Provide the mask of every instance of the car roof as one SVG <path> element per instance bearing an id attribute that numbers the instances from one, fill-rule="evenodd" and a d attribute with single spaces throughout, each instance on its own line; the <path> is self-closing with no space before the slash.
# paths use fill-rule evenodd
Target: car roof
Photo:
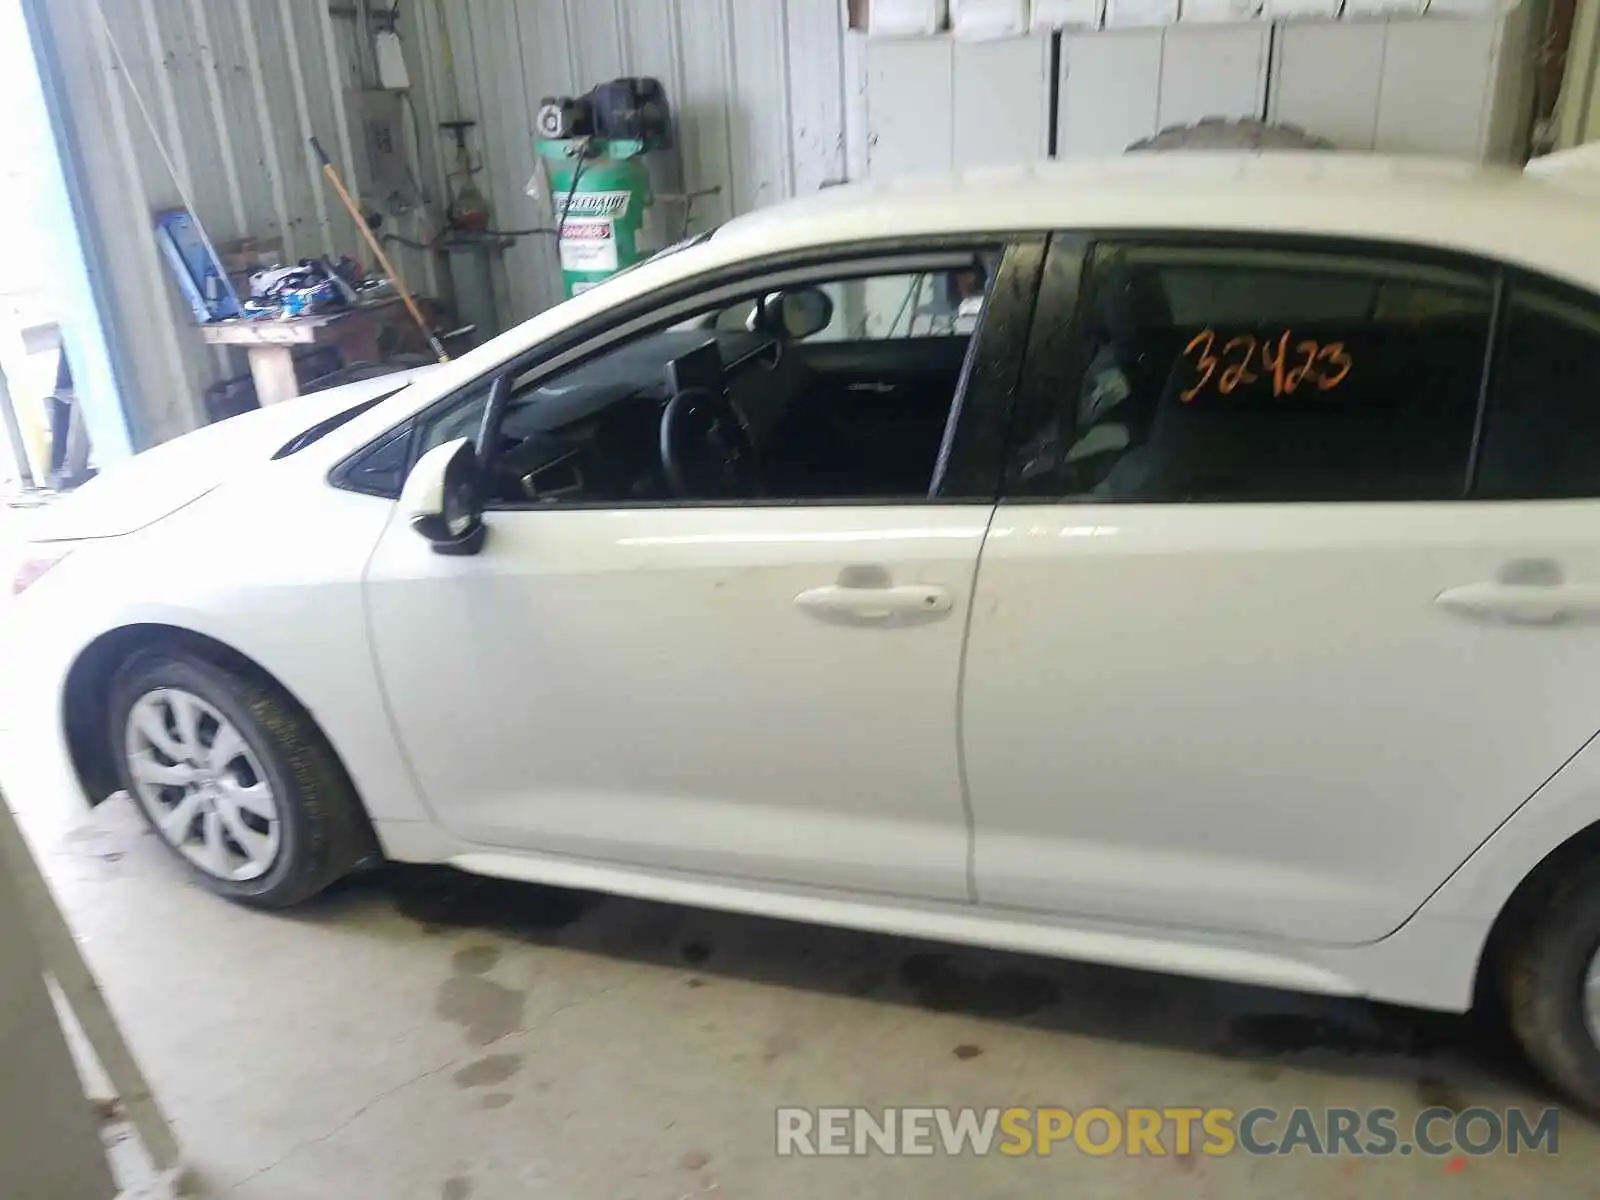
<path id="1" fill-rule="evenodd" d="M 1504 260 L 1600 290 L 1600 205 L 1568 176 L 1531 177 L 1519 171 L 1447 160 L 1330 152 L 1296 153 L 1182 152 L 973 170 L 954 175 L 922 176 L 837 187 L 734 219 L 719 230 L 713 241 L 725 252 L 767 253 L 833 243 L 904 236 L 1033 230 L 1199 230 L 1331 236 L 1417 244 Z M 1600 172 L 1584 172 L 1593 187 Z"/>

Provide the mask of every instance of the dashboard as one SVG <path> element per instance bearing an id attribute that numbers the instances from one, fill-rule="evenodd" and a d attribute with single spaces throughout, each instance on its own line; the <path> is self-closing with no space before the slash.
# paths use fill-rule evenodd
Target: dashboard
<path id="1" fill-rule="evenodd" d="M 513 395 L 501 425 L 501 441 L 490 484 L 494 499 L 523 503 L 530 501 L 614 503 L 673 499 L 660 458 L 660 425 L 663 411 L 674 395 L 691 386 L 727 396 L 754 439 L 775 424 L 793 389 L 773 386 L 772 376 L 784 358 L 784 345 L 770 333 L 741 330 L 675 329 L 653 334 L 619 347 L 552 380 Z"/>

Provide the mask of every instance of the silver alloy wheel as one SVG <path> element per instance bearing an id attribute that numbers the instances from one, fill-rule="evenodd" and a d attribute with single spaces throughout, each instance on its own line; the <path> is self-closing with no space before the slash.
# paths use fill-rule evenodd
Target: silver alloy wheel
<path id="1" fill-rule="evenodd" d="M 125 752 L 136 798 L 162 836 L 203 872 L 223 880 L 242 882 L 262 877 L 275 863 L 281 843 L 281 820 L 271 785 L 244 737 L 213 705 L 193 693 L 177 688 L 160 688 L 142 695 L 131 708 L 125 726 Z"/>

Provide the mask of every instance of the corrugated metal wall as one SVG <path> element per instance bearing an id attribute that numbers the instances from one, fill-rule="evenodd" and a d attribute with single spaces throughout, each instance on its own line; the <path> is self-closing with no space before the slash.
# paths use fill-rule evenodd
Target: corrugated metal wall
<path id="1" fill-rule="evenodd" d="M 83 195 L 93 211 L 97 271 L 110 309 L 108 324 L 136 447 L 153 444 L 204 421 L 200 395 L 206 383 L 245 370 L 242 358 L 203 345 L 156 249 L 149 215 L 180 203 L 180 180 L 214 240 L 282 235 L 288 259 L 333 252 L 367 259 L 354 226 L 320 178 L 307 141 L 315 133 L 350 180 L 359 179 L 349 117 L 350 91 L 371 82 L 372 56 L 357 36 L 355 0 L 33 0 L 51 41 Z M 694 229 L 844 177 L 847 162 L 865 162 L 865 123 L 846 110 L 848 73 L 860 70 L 844 35 L 840 0 L 399 0 L 399 25 L 411 68 L 409 148 L 428 207 L 391 224 L 396 231 L 423 241 L 442 211 L 454 155 L 437 122 L 461 116 L 478 120 L 474 142 L 485 163 L 479 181 L 502 229 L 546 225 L 549 217 L 523 191 L 534 170 L 533 122 L 541 96 L 576 93 L 623 74 L 662 78 L 678 111 L 681 152 L 659 182 L 664 191 L 722 190 L 695 203 Z M 518 240 L 499 272 L 500 309 L 509 321 L 522 320 L 558 298 L 554 245 L 547 236 Z M 430 254 L 394 248 L 407 282 L 427 293 L 442 283 Z M 663 210 L 666 233 L 682 232 L 682 208 Z M 150 125 L 174 160 L 169 173 Z"/>
<path id="2" fill-rule="evenodd" d="M 323 181 L 307 141 L 315 133 L 349 179 L 354 177 L 345 92 L 354 76 L 352 30 L 319 0 L 51 0 L 40 7 L 48 24 L 87 194 L 93 206 L 101 261 L 90 264 L 101 276 L 114 313 L 110 317 L 136 446 L 150 445 L 203 422 L 201 390 L 218 377 L 243 371 L 243 363 L 203 344 L 157 250 L 149 222 L 152 212 L 181 204 L 180 181 L 215 241 L 245 236 L 283 237 L 287 259 L 345 251 L 364 259 L 355 226 Z M 151 127 L 173 160 L 170 172 Z M 420 275 L 420 259 L 412 258 L 409 270 Z"/>
<path id="3" fill-rule="evenodd" d="M 658 183 L 663 190 L 692 192 L 719 186 L 721 194 L 696 201 L 690 225 L 696 229 L 844 177 L 846 164 L 845 55 L 842 8 L 838 0 L 433 0 L 420 15 L 424 45 L 430 47 L 427 84 L 440 111 L 481 121 L 476 134 L 486 165 L 478 184 L 490 198 L 499 228 L 526 228 L 548 224 L 548 214 L 523 192 L 536 167 L 531 133 L 541 97 L 577 93 L 618 76 L 636 75 L 660 77 L 677 112 L 682 178 L 670 169 Z M 555 301 L 559 282 L 552 240 L 546 237 L 520 240 L 506 256 L 501 309 L 519 321 Z M 669 237 L 683 232 L 682 208 L 662 208 Z"/>
<path id="4" fill-rule="evenodd" d="M 651 75 L 663 80 L 678 116 L 679 152 L 662 157 L 659 191 L 720 191 L 697 202 L 687 223 L 681 206 L 659 205 L 660 233 L 670 238 L 838 180 L 885 171 L 1027 157 L 1042 151 L 1049 118 L 1048 42 L 1039 38 L 989 44 L 871 42 L 844 32 L 842 0 L 398 0 L 397 13 L 411 78 L 405 135 L 424 205 L 388 218 L 390 230 L 424 242 L 439 225 L 456 161 L 440 120 L 471 118 L 479 183 L 502 230 L 548 226 L 550 212 L 524 192 L 535 171 L 534 120 L 544 95 L 577 94 L 619 75 Z M 332 252 L 367 258 L 354 226 L 322 182 L 307 141 L 315 133 L 352 181 L 365 175 L 364 152 L 349 119 L 356 89 L 376 83 L 371 44 L 358 34 L 357 13 L 390 10 L 387 0 L 26 0 L 50 22 L 61 95 L 67 96 L 80 189 L 94 210 L 92 236 L 118 374 L 127 390 L 134 442 L 146 446 L 202 422 L 201 388 L 244 364 L 203 346 L 155 248 L 149 214 L 179 202 L 179 190 L 146 123 L 141 101 L 214 239 L 282 234 L 289 258 Z M 1284 110 L 1287 70 L 1268 71 L 1264 25 L 1067 37 L 1063 55 L 1061 145 L 1071 154 L 1079 128 L 1094 131 L 1114 151 L 1132 137 L 1116 123 L 1147 109 L 1140 132 L 1153 122 L 1236 110 L 1210 90 L 1186 108 L 1177 102 L 1191 93 L 1161 74 L 1167 54 L 1146 55 L 1154 68 L 1129 75 L 1118 48 L 1172 43 L 1198 48 L 1187 75 L 1242 88 L 1237 111 Z M 496 272 L 498 310 L 508 325 L 555 302 L 560 282 L 551 236 L 517 239 Z M 395 247 L 395 256 L 410 285 L 433 294 L 447 281 L 430 253 Z M 1234 68 L 1220 72 L 1212 43 L 1236 41 L 1247 50 Z M 1325 36 L 1310 26 L 1294 40 Z"/>

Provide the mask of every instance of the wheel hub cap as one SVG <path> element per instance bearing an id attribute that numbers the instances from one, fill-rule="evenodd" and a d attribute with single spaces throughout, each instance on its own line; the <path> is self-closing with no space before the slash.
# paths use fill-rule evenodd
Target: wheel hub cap
<path id="1" fill-rule="evenodd" d="M 237 728 L 205 699 L 181 689 L 165 688 L 149 692 L 131 706 L 123 740 L 135 797 L 160 835 L 198 868 L 218 879 L 241 882 L 264 876 L 276 860 L 281 842 L 281 820 L 275 796 L 255 754 Z"/>

